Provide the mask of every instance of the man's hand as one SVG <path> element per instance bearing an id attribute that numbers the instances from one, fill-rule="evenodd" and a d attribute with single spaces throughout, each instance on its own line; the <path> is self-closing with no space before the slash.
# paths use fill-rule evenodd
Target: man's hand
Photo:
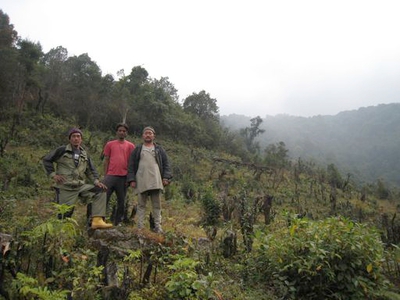
<path id="1" fill-rule="evenodd" d="M 136 182 L 134 181 L 132 181 L 131 180 L 130 185 L 132 188 L 136 188 Z"/>
<path id="2" fill-rule="evenodd" d="M 163 186 L 165 186 L 169 185 L 170 181 L 168 179 L 164 179 L 162 180 Z"/>
<path id="3" fill-rule="evenodd" d="M 104 190 L 107 190 L 107 186 L 101 182 L 100 181 L 96 183 L 95 186 L 96 186 Z"/>
<path id="4" fill-rule="evenodd" d="M 54 175 L 53 180 L 58 184 L 63 184 L 66 180 L 64 176 L 62 175 Z"/>

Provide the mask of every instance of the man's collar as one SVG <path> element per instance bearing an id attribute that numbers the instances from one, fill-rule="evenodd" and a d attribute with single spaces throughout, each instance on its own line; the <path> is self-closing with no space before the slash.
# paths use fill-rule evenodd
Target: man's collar
<path id="1" fill-rule="evenodd" d="M 71 147 L 73 146 L 69 143 L 66 147 L 66 150 L 71 151 L 73 151 L 74 147 Z M 82 151 L 83 149 L 80 145 L 78 149 Z"/>

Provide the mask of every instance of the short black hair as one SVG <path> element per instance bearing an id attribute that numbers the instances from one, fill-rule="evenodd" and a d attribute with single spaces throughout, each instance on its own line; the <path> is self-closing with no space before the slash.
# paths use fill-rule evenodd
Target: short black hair
<path id="1" fill-rule="evenodd" d="M 119 127 L 123 127 L 128 131 L 129 131 L 129 127 L 128 126 L 126 123 L 118 123 L 116 126 L 116 131 L 117 131 Z"/>

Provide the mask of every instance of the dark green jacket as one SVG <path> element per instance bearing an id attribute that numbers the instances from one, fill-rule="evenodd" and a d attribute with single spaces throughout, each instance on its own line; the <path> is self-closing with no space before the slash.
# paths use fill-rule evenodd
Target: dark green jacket
<path id="1" fill-rule="evenodd" d="M 76 167 L 73 157 L 74 153 L 70 144 L 62 146 L 51 152 L 43 158 L 43 164 L 47 174 L 51 179 L 55 175 L 63 175 L 67 180 L 62 184 L 56 184 L 55 187 L 60 188 L 75 188 L 85 184 L 86 179 L 90 179 L 91 183 L 95 183 L 99 180 L 99 175 L 87 153 L 81 146 L 80 151 L 80 155 L 78 164 Z"/>

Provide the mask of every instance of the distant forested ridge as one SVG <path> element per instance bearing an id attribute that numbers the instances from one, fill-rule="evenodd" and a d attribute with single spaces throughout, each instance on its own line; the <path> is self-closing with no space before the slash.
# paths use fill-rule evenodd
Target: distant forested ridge
<path id="1" fill-rule="evenodd" d="M 399 185 L 400 181 L 400 103 L 395 103 L 361 108 L 351 111 L 345 111 L 333 116 L 298 117 L 286 115 L 266 116 L 260 126 L 265 132 L 259 135 L 258 140 L 262 149 L 267 145 L 283 141 L 289 151 L 288 155 L 294 159 L 301 158 L 307 160 L 311 160 L 324 164 L 334 163 L 343 173 L 351 173 L 358 181 L 375 181 L 379 179 L 394 185 Z M 221 121 L 224 125 L 233 130 L 238 130 L 248 125 L 251 118 L 239 115 L 221 116 Z"/>

